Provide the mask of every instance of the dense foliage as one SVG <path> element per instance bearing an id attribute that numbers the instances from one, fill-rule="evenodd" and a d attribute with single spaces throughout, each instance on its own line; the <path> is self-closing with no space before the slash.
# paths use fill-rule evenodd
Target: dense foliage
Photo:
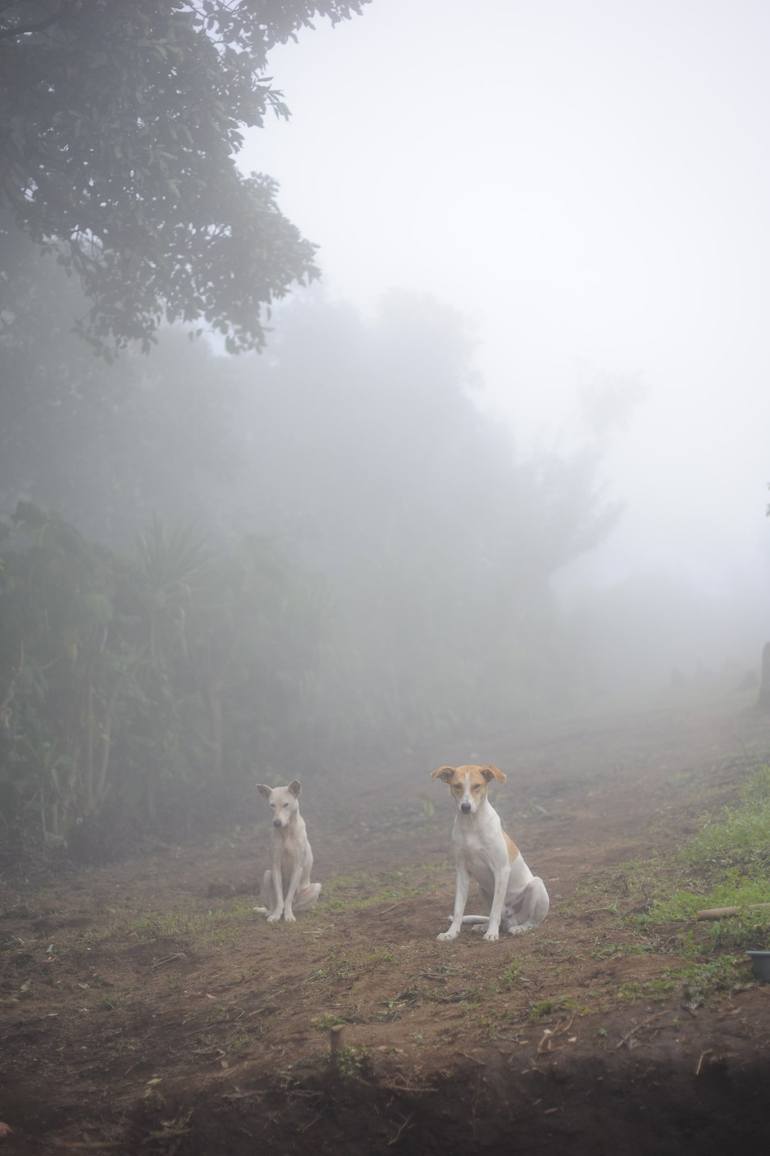
<path id="1" fill-rule="evenodd" d="M 278 210 L 276 182 L 263 173 L 241 174 L 235 164 L 245 128 L 262 125 L 268 112 L 287 117 L 287 106 L 266 75 L 267 53 L 321 16 L 336 22 L 357 14 L 368 0 L 8 0 L 0 5 L 0 209 L 9 207 L 18 226 L 37 243 L 54 247 L 60 261 L 79 278 L 91 307 L 80 320 L 80 329 L 103 349 L 137 340 L 147 346 L 162 320 L 209 325 L 222 333 L 231 351 L 262 347 L 265 318 L 272 301 L 284 295 L 291 284 L 315 276 L 314 248 Z M 19 287 L 8 275 L 0 281 L 0 330 L 14 327 Z M 0 229 L 0 254 L 13 238 Z"/>
<path id="2" fill-rule="evenodd" d="M 251 539 L 214 557 L 191 531 L 167 532 L 156 520 L 140 538 L 130 559 L 86 541 L 72 526 L 28 503 L 20 503 L 0 542 L 0 841 L 14 857 L 32 840 L 50 845 L 65 844 L 87 856 L 107 854 L 143 834 L 179 838 L 233 816 L 248 793 L 256 765 L 270 773 L 272 759 L 294 755 L 306 686 L 319 645 L 320 604 L 276 551 Z"/>

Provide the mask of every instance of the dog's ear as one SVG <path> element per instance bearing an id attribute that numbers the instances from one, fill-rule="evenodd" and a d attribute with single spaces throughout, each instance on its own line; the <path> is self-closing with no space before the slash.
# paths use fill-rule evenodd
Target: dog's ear
<path id="1" fill-rule="evenodd" d="M 481 768 L 481 772 L 485 780 L 489 782 L 494 779 L 500 782 L 506 782 L 506 776 L 498 767 L 493 764 L 487 764 Z"/>
<path id="2" fill-rule="evenodd" d="M 288 789 L 295 797 L 299 797 L 301 790 L 301 783 L 297 780 L 293 780 L 289 785 Z"/>
<path id="3" fill-rule="evenodd" d="M 264 797 L 269 798 L 271 793 L 271 788 L 263 784 L 257 784 L 257 789 Z"/>
<path id="4" fill-rule="evenodd" d="M 439 779 L 445 782 L 449 782 L 454 775 L 455 771 L 454 767 L 447 765 L 442 765 L 431 772 L 431 779 Z"/>

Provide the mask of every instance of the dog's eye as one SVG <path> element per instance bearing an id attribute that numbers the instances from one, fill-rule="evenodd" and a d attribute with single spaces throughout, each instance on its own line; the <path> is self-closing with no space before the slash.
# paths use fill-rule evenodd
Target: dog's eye
<path id="1" fill-rule="evenodd" d="M 286 802 L 283 804 L 284 808 L 286 808 L 290 805 L 288 804 L 290 803 Z"/>
<path id="2" fill-rule="evenodd" d="M 473 791 L 478 791 L 482 788 L 480 784 L 474 784 L 472 788 Z"/>

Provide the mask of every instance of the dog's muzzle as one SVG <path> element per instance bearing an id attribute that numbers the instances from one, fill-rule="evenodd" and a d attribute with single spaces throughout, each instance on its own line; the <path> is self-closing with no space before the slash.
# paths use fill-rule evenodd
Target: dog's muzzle
<path id="1" fill-rule="evenodd" d="M 471 804 L 468 802 L 463 802 L 460 807 L 461 811 L 467 814 L 471 812 Z"/>
<path id="2" fill-rule="evenodd" d="M 273 820 L 273 826 L 276 828 L 281 828 L 282 824 L 280 819 L 277 818 Z"/>

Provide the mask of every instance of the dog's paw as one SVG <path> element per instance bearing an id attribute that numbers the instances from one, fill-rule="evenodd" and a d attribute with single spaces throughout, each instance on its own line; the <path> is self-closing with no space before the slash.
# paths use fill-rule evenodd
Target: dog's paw
<path id="1" fill-rule="evenodd" d="M 483 940 L 490 942 L 499 941 L 499 931 L 488 930 L 483 936 Z"/>
<path id="2" fill-rule="evenodd" d="M 437 939 L 441 941 L 451 941 L 457 938 L 458 933 L 448 930 L 448 931 L 437 934 Z"/>
<path id="3" fill-rule="evenodd" d="M 284 921 L 288 923 L 292 923 L 296 922 L 296 918 L 293 912 L 289 911 L 284 913 Z"/>
<path id="4" fill-rule="evenodd" d="M 281 911 L 272 911 L 267 917 L 267 922 L 274 923 L 280 920 L 281 916 Z"/>

